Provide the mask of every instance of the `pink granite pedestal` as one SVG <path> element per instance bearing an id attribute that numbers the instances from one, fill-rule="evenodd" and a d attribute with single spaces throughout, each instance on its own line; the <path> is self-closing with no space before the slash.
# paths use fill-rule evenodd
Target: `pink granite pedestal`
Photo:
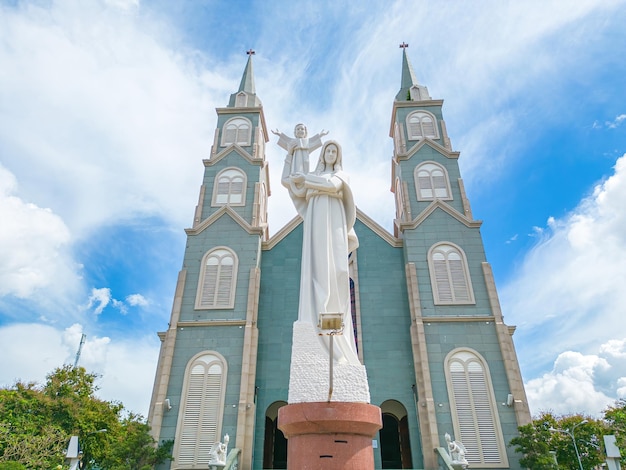
<path id="1" fill-rule="evenodd" d="M 278 427 L 288 440 L 288 470 L 374 470 L 372 439 L 382 426 L 381 411 L 379 407 L 364 403 L 330 402 L 315 402 L 290 404 L 279 409 L 278 418 Z"/>

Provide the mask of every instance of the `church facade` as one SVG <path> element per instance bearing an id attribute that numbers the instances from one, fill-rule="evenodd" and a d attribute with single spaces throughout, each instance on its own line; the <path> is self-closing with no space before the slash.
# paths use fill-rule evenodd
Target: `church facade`
<path id="1" fill-rule="evenodd" d="M 514 328 L 504 324 L 493 276 L 485 255 L 480 231 L 481 221 L 474 220 L 458 166 L 459 152 L 452 150 L 442 113 L 443 100 L 432 99 L 426 87 L 417 83 L 404 47 L 400 89 L 393 102 L 390 132 L 394 145 L 390 171 L 396 209 L 393 235 L 357 209 L 355 229 L 360 247 L 350 256 L 350 284 L 354 332 L 358 354 L 367 371 L 372 404 L 381 407 L 384 425 L 374 440 L 375 468 L 436 470 L 441 467 L 446 432 L 464 445 L 471 469 L 520 468 L 519 457 L 507 444 L 517 433 L 517 427 L 531 421 L 512 337 Z M 301 219 L 296 218 L 270 237 L 267 225 L 267 201 L 271 190 L 265 150 L 269 140 L 262 104 L 256 93 L 250 54 L 239 89 L 231 95 L 227 107 L 217 109 L 218 121 L 210 157 L 204 161 L 204 177 L 192 227 L 188 229 L 183 265 L 178 277 L 169 328 L 159 334 L 162 343 L 148 420 L 157 441 L 174 440 L 173 461 L 160 467 L 164 469 L 208 469 L 211 447 L 228 433 L 230 449 L 238 448 L 240 469 L 286 468 L 287 442 L 277 426 L 278 409 L 287 404 L 293 322 L 297 319 L 302 241 Z"/>

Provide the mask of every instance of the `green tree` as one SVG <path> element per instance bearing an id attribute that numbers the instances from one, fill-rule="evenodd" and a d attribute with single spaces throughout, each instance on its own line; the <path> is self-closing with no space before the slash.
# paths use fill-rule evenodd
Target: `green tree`
<path id="1" fill-rule="evenodd" d="M 157 446 L 149 433 L 149 427 L 142 416 L 126 412 L 122 403 L 101 400 L 95 396 L 97 375 L 88 373 L 81 367 L 64 366 L 55 370 L 47 376 L 46 383 L 42 386 L 32 383 L 17 382 L 14 386 L 0 390 L 0 468 L 53 468 L 64 463 L 65 452 L 71 435 L 78 436 L 83 457 L 81 463 L 82 469 L 105 468 L 112 470 L 147 470 L 170 457 L 171 442 Z M 7 465 L 23 465 L 13 467 Z"/>
<path id="2" fill-rule="evenodd" d="M 552 436 L 550 429 L 556 424 L 556 420 L 550 413 L 545 413 L 531 423 L 518 428 L 519 435 L 511 440 L 510 445 L 515 446 L 515 451 L 523 454 L 520 460 L 520 464 L 526 468 L 537 470 L 554 470 L 558 469 L 553 455 L 551 451 L 550 443 Z"/>
<path id="3" fill-rule="evenodd" d="M 603 462 L 605 456 L 602 446 L 602 436 L 610 433 L 607 422 L 579 414 L 560 416 L 555 416 L 551 413 L 543 412 L 532 423 L 518 428 L 520 434 L 511 440 L 510 445 L 515 446 L 515 451 L 523 455 L 519 462 L 524 466 L 535 470 L 564 469 L 579 470 L 577 451 L 583 468 L 587 469 L 594 468 Z M 555 461 L 555 457 L 558 462 L 558 467 Z"/>
<path id="4" fill-rule="evenodd" d="M 623 451 L 626 449 L 626 399 L 620 399 L 613 406 L 609 406 L 605 411 L 604 418 L 610 431 L 608 434 L 613 434 L 616 438 L 616 443 L 618 447 L 622 452 L 622 462 L 626 457 L 626 452 Z"/>

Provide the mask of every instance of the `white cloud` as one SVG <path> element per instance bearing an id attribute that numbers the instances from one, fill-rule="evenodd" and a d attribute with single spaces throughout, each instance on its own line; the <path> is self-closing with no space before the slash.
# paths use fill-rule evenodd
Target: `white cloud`
<path id="1" fill-rule="evenodd" d="M 575 412 L 600 416 L 606 407 L 613 404 L 617 398 L 624 396 L 624 386 L 626 379 L 626 339 L 620 340 L 611 340 L 600 346 L 598 353 L 585 355 L 579 352 L 567 351 L 559 354 L 551 371 L 531 380 L 526 383 L 526 390 L 531 410 L 535 414 L 541 411 L 552 411 L 558 414 L 567 414 Z"/>
<path id="2" fill-rule="evenodd" d="M 149 305 L 149 301 L 143 296 L 140 294 L 131 294 L 126 297 L 126 302 L 131 306 L 147 307 Z"/>
<path id="3" fill-rule="evenodd" d="M 123 300 L 114 299 L 110 288 L 92 288 L 85 310 L 93 310 L 94 315 L 100 315 L 106 307 L 110 305 L 124 315 L 128 313 L 128 307 L 144 307 L 148 306 L 150 302 L 145 297 L 140 294 L 133 294 L 129 295 Z"/>
<path id="4" fill-rule="evenodd" d="M 625 121 L 626 121 L 626 114 L 620 114 L 612 121 L 608 121 L 605 123 L 606 127 L 613 129 L 618 127 L 619 126 Z"/>
<path id="5" fill-rule="evenodd" d="M 139 215 L 157 215 L 180 226 L 190 223 L 191 214 L 178 211 L 182 207 L 193 207 L 200 182 L 198 170 L 210 146 L 212 109 L 216 102 L 211 102 L 212 84 L 202 83 L 195 62 L 197 55 L 175 51 L 167 41 L 176 41 L 166 26 L 132 12 L 120 15 L 117 7 L 110 7 L 101 2 L 61 2 L 44 6 L 28 3 L 16 8 L 4 7 L 0 37 L 6 46 L 0 49 L 0 61 L 11 74 L 0 74 L 0 100 L 4 104 L 0 117 L 0 143 L 6 166 L 17 175 L 24 193 L 35 202 L 42 201 L 61 217 L 77 237 L 83 237 L 99 225 Z M 46 175 L 45 182 L 31 176 L 32 167 L 37 167 L 37 176 Z"/>
<path id="6" fill-rule="evenodd" d="M 93 308 L 93 313 L 96 315 L 100 315 L 107 306 L 112 300 L 111 291 L 109 288 L 92 288 L 91 294 L 88 300 L 88 304 L 86 308 L 89 310 Z M 114 302 L 119 302 L 117 301 L 113 299 Z"/>
<path id="7" fill-rule="evenodd" d="M 16 178 L 13 174 L 0 165 L 0 249 L 0 297 L 10 295 L 20 298 L 30 298 L 44 307 L 58 301 L 65 305 L 66 296 L 76 295 L 79 285 L 79 276 L 80 268 L 75 262 L 70 252 L 71 238 L 69 230 L 60 217 L 51 210 L 23 200 L 16 194 L 18 187 Z"/>
<path id="8" fill-rule="evenodd" d="M 575 210 L 561 219 L 550 218 L 547 229 L 536 246 L 529 252 L 517 274 L 500 292 L 507 323 L 518 325 L 516 340 L 523 371 L 532 376 L 544 369 L 558 356 L 554 372 L 528 383 L 531 391 L 539 397 L 541 393 L 550 395 L 551 387 L 558 387 L 562 402 L 568 405 L 583 404 L 581 390 L 598 385 L 596 381 L 605 375 L 600 361 L 591 365 L 585 361 L 595 357 L 598 344 L 603 344 L 598 356 L 614 362 L 619 360 L 626 371 L 626 363 L 620 355 L 624 353 L 624 338 L 614 336 L 626 330 L 626 319 L 623 314 L 623 307 L 626 303 L 626 290 L 623 283 L 626 278 L 626 213 L 623 209 L 623 203 L 626 199 L 626 155 L 617 160 L 614 174 L 596 186 L 591 194 L 583 200 Z M 618 394 L 616 385 L 589 390 L 588 407 L 594 407 L 608 396 L 615 400 Z M 575 348 L 579 351 L 576 365 L 570 367 L 566 362 L 574 357 L 571 353 L 558 354 Z M 572 386 L 580 381 L 581 387 Z M 584 373 L 582 377 L 573 373 Z M 569 392 L 571 400 L 565 398 Z"/>

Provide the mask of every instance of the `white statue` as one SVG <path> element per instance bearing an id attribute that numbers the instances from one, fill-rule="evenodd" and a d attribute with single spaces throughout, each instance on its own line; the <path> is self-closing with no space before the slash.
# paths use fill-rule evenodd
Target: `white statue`
<path id="1" fill-rule="evenodd" d="M 309 174 L 309 156 L 312 151 L 322 146 L 321 138 L 329 133 L 323 130 L 319 133 L 309 138 L 307 129 L 304 124 L 300 123 L 294 127 L 294 138 L 289 137 L 277 129 L 271 132 L 279 136 L 278 145 L 287 151 L 287 155 L 291 157 L 291 167 L 290 171 L 292 175 L 298 173 Z"/>
<path id="2" fill-rule="evenodd" d="M 458 441 L 453 441 L 448 433 L 445 434 L 445 439 L 447 443 L 449 456 L 450 456 L 452 466 L 456 469 L 464 469 L 468 468 L 469 464 L 465 457 L 466 450 L 462 443 Z"/>
<path id="3" fill-rule="evenodd" d="M 353 332 L 350 297 L 348 255 L 358 247 L 358 240 L 353 228 L 356 218 L 356 210 L 349 185 L 348 176 L 342 171 L 342 154 L 340 145 L 334 141 L 327 141 L 322 148 L 318 164 L 313 173 L 292 172 L 294 155 L 288 154 L 286 158 L 281 181 L 287 188 L 294 204 L 303 221 L 303 241 L 298 322 L 313 324 L 317 331 L 319 313 L 343 313 L 344 334 L 335 336 L 334 358 L 338 363 L 359 364 Z M 329 336 L 319 336 L 328 348 Z"/>
<path id="4" fill-rule="evenodd" d="M 229 435 L 225 434 L 223 443 L 217 442 L 213 444 L 209 452 L 209 460 L 208 465 L 213 466 L 219 466 L 223 467 L 226 463 L 227 453 L 227 449 L 229 441 Z"/>

